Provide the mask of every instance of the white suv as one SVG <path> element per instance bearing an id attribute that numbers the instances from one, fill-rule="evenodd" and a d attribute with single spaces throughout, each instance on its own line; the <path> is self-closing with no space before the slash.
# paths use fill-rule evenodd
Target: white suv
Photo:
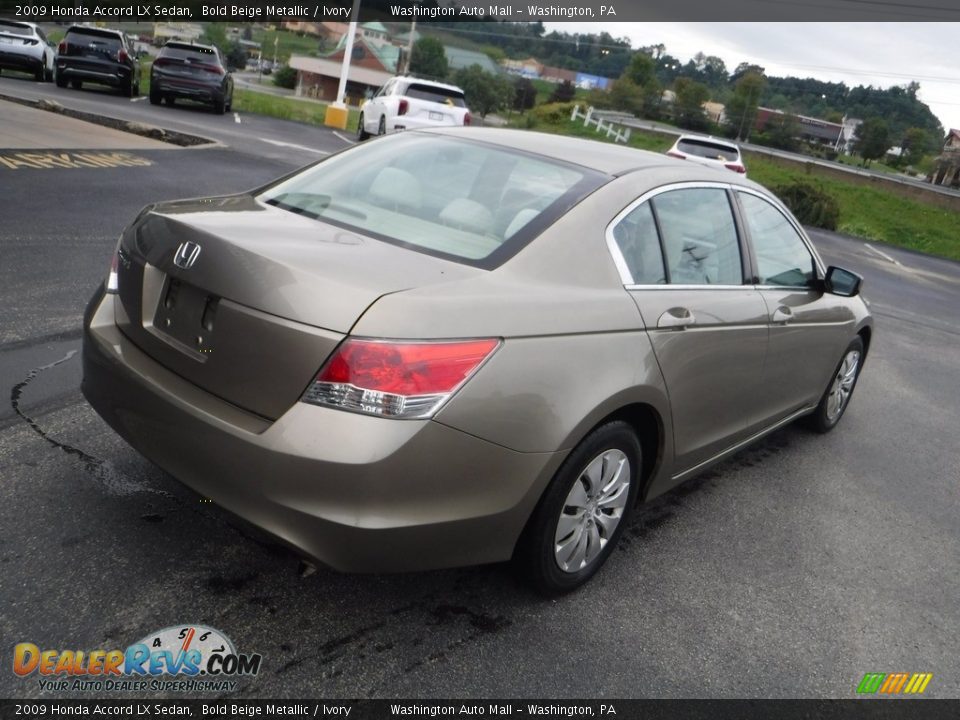
<path id="1" fill-rule="evenodd" d="M 55 52 L 40 28 L 33 23 L 8 20 L 0 20 L 0 69 L 11 69 L 32 73 L 37 81 L 49 81 L 53 78 Z"/>
<path id="2" fill-rule="evenodd" d="M 390 79 L 373 97 L 361 104 L 357 135 L 358 140 L 364 140 L 371 135 L 382 135 L 402 130 L 426 127 L 471 125 L 471 116 L 467 107 L 463 90 L 455 86 L 408 76 L 400 76 Z"/>
<path id="3" fill-rule="evenodd" d="M 688 135 L 681 135 L 675 143 L 666 154 L 672 157 L 688 160 L 710 167 L 722 167 L 746 176 L 746 169 L 738 146 L 733 143 L 708 136 Z"/>

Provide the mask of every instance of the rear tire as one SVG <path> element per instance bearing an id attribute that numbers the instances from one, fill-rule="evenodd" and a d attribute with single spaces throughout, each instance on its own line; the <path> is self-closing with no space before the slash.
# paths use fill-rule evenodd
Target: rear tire
<path id="1" fill-rule="evenodd" d="M 386 134 L 386 127 L 385 116 L 381 116 L 378 127 L 378 136 L 382 136 Z"/>
<path id="2" fill-rule="evenodd" d="M 55 82 L 57 87 L 61 88 L 65 88 L 68 83 L 67 78 L 61 76 L 59 72 L 55 74 Z"/>
<path id="3" fill-rule="evenodd" d="M 46 73 L 45 67 L 42 63 L 34 72 L 34 77 L 37 82 L 44 82 Z"/>
<path id="4" fill-rule="evenodd" d="M 70 83 L 71 87 L 76 90 L 80 90 L 82 87 L 82 81 L 80 80 L 71 80 Z"/>
<path id="5" fill-rule="evenodd" d="M 150 104 L 155 105 L 160 105 L 162 101 L 162 97 L 159 92 L 155 91 L 151 88 L 149 95 L 149 100 Z"/>
<path id="6" fill-rule="evenodd" d="M 224 99 L 221 98 L 214 101 L 213 108 L 214 112 L 219 115 L 225 114 L 225 110 L 226 108 Z"/>
<path id="7" fill-rule="evenodd" d="M 634 429 L 625 421 L 613 421 L 601 426 L 589 434 L 570 454 L 556 473 L 521 536 L 514 559 L 516 570 L 541 593 L 548 596 L 570 592 L 586 582 L 597 572 L 612 552 L 629 520 L 639 491 L 642 450 Z"/>
<path id="8" fill-rule="evenodd" d="M 358 124 L 357 133 L 357 141 L 361 142 L 368 139 L 371 136 L 365 131 L 364 124 L 364 117 L 363 113 L 360 113 Z"/>
<path id="9" fill-rule="evenodd" d="M 826 433 L 832 430 L 840 421 L 848 406 L 862 367 L 864 355 L 864 344 L 859 336 L 853 340 L 845 351 L 815 411 L 804 419 L 808 427 L 818 433 Z"/>

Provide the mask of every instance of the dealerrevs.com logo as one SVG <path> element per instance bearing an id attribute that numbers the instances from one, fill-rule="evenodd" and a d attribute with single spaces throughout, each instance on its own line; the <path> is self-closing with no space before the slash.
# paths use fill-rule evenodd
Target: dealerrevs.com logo
<path id="1" fill-rule="evenodd" d="M 171 626 L 149 635 L 124 649 L 69 650 L 42 649 L 34 643 L 22 642 L 14 647 L 13 672 L 23 678 L 36 676 L 41 691 L 112 691 L 219 692 L 235 690 L 239 684 L 236 678 L 257 676 L 263 656 L 257 653 L 243 654 L 237 652 L 231 640 L 217 629 L 199 625 Z"/>

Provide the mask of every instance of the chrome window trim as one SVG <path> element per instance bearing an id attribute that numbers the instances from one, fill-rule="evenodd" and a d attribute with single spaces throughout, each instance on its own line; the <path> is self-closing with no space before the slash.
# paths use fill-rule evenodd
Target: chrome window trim
<path id="1" fill-rule="evenodd" d="M 617 225 L 637 207 L 658 195 L 670 191 L 686 189 L 718 189 L 728 192 L 739 187 L 731 184 L 717 181 L 684 181 L 658 187 L 648 191 L 633 201 L 617 214 L 605 229 L 605 237 L 608 249 L 620 276 L 624 288 L 629 290 L 670 289 L 698 289 L 703 290 L 752 288 L 752 284 L 746 283 L 739 285 L 681 284 L 643 284 L 635 283 L 613 233 Z M 733 207 L 730 207 L 731 215 L 738 232 L 738 249 L 742 256 L 744 250 L 742 238 Z"/>
<path id="2" fill-rule="evenodd" d="M 819 275 L 819 279 L 823 279 L 827 271 L 823 262 L 808 236 L 802 227 L 796 220 L 786 206 L 776 198 L 753 189 L 734 185 L 731 189 L 735 192 L 742 192 L 753 195 L 768 202 L 775 207 L 799 235 L 802 241 L 813 258 Z M 810 286 L 781 286 L 756 284 L 757 288 L 772 289 L 803 289 L 810 290 Z M 748 241 L 752 249 L 756 252 L 745 216 L 744 219 L 744 229 L 748 237 Z"/>

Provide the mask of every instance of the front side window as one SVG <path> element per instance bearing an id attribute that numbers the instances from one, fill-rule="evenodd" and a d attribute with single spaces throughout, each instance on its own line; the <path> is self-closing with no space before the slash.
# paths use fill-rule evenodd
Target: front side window
<path id="1" fill-rule="evenodd" d="M 744 283 L 738 237 L 732 211 L 726 191 L 721 188 L 684 188 L 661 193 L 650 200 L 658 220 L 669 283 L 700 285 L 739 285 Z"/>
<path id="2" fill-rule="evenodd" d="M 539 156 L 465 140 L 411 133 L 344 151 L 267 190 L 258 199 L 282 209 L 350 229 L 415 250 L 482 267 L 495 267 L 588 193 L 607 180 L 607 176 Z"/>
<path id="3" fill-rule="evenodd" d="M 779 209 L 769 202 L 755 195 L 740 192 L 739 196 L 746 224 L 756 257 L 760 285 L 796 287 L 807 287 L 816 276 L 814 259 L 800 235 Z"/>

